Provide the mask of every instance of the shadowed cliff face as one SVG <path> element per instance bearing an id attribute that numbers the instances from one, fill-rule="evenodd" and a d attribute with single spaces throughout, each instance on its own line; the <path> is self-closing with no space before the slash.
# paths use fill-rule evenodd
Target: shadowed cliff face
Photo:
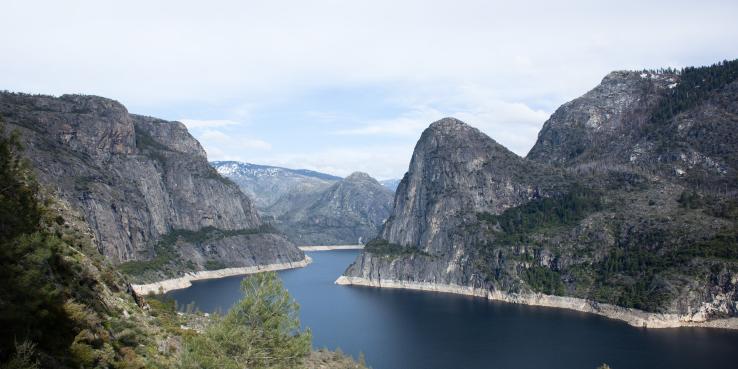
<path id="1" fill-rule="evenodd" d="M 679 73 L 613 72 L 600 85 L 582 97 L 560 107 L 546 123 L 527 159 L 518 157 L 477 130 L 451 117 L 431 124 L 419 139 L 408 171 L 397 189 L 392 213 L 381 233 L 381 239 L 369 244 L 362 255 L 347 269 L 344 276 L 364 279 L 376 285 L 378 280 L 408 281 L 416 283 L 461 285 L 512 294 L 541 293 L 574 297 L 660 313 L 674 313 L 696 321 L 738 316 L 738 202 L 735 177 L 737 140 L 738 70 L 732 63 Z M 699 87 L 707 91 L 692 94 Z"/>
<path id="2" fill-rule="evenodd" d="M 204 150 L 181 123 L 130 114 L 116 101 L 93 96 L 65 95 L 59 98 L 5 93 L 0 95 L 0 113 L 9 127 L 19 131 L 27 149 L 26 154 L 33 164 L 41 183 L 52 188 L 62 197 L 79 208 L 95 233 L 96 242 L 101 252 L 113 262 L 152 259 L 157 253 L 155 246 L 162 237 L 176 230 L 196 232 L 204 228 L 232 231 L 260 228 L 262 223 L 249 198 L 242 194 L 235 184 L 222 177 L 208 165 Z M 274 262 L 269 254 L 260 251 L 258 261 L 248 251 L 248 244 L 241 244 L 241 257 L 221 261 L 227 264 Z M 288 249 L 288 258 L 301 259 L 303 254 L 283 238 L 270 236 L 264 239 L 274 247 Z M 192 268 L 203 268 L 199 260 L 209 260 L 209 252 L 217 260 L 220 253 L 207 250 L 218 245 L 198 244 L 200 254 Z M 260 236 L 251 235 L 252 242 L 260 242 Z"/>

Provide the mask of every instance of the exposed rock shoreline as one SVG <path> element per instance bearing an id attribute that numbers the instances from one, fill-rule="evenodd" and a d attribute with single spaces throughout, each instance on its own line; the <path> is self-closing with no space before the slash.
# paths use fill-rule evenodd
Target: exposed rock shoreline
<path id="1" fill-rule="evenodd" d="M 709 328 L 738 329 L 738 318 L 706 320 L 703 311 L 690 315 L 649 313 L 644 311 L 605 304 L 583 299 L 542 294 L 538 293 L 522 295 L 505 293 L 500 291 L 489 291 L 484 289 L 458 285 L 415 282 L 381 279 L 368 279 L 361 277 L 353 277 L 341 276 L 334 282 L 339 285 L 352 285 L 385 288 L 403 289 L 449 293 L 485 298 L 492 300 L 526 305 L 566 309 L 595 314 L 609 318 L 623 321 L 634 327 L 656 328 L 698 327 Z"/>
<path id="2" fill-rule="evenodd" d="M 131 286 L 137 294 L 144 295 L 151 293 L 159 294 L 179 289 L 183 289 L 191 286 L 193 281 L 222 278 L 239 275 L 255 274 L 260 272 L 284 270 L 304 267 L 311 263 L 312 259 L 306 255 L 304 259 L 296 262 L 279 263 L 244 267 L 237 267 L 195 272 L 189 273 L 182 277 L 164 280 L 157 282 L 146 284 L 132 284 Z"/>
<path id="3" fill-rule="evenodd" d="M 345 250 L 360 250 L 364 249 L 364 245 L 328 245 L 326 246 L 300 246 L 299 249 L 305 252 L 320 251 Z"/>

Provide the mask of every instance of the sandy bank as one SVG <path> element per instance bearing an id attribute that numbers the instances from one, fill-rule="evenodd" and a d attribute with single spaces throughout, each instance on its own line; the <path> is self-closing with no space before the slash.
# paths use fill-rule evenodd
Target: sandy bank
<path id="1" fill-rule="evenodd" d="M 320 251 L 343 250 L 359 250 L 365 247 L 362 245 L 329 245 L 325 246 L 300 246 L 299 249 L 305 252 L 314 251 Z"/>
<path id="2" fill-rule="evenodd" d="M 201 271 L 189 273 L 179 278 L 169 279 L 148 284 L 132 284 L 132 287 L 137 294 L 144 295 L 151 293 L 165 293 L 169 291 L 190 287 L 192 281 L 221 278 L 239 275 L 245 275 L 268 271 L 273 271 L 303 267 L 307 266 L 312 260 L 307 256 L 302 260 L 297 262 L 285 263 L 279 263 L 255 266 L 227 268 L 215 270 Z"/>
<path id="3" fill-rule="evenodd" d="M 341 285 L 354 285 L 384 288 L 395 288 L 450 293 L 480 297 L 498 301 L 536 306 L 568 309 L 582 312 L 591 313 L 623 321 L 633 326 L 648 328 L 705 327 L 731 329 L 738 329 L 738 318 L 719 319 L 706 321 L 701 312 L 689 315 L 649 313 L 641 310 L 625 308 L 608 304 L 603 304 L 588 300 L 570 297 L 555 296 L 536 293 L 522 295 L 505 293 L 498 291 L 491 291 L 466 286 L 390 280 L 371 280 L 359 277 L 351 277 L 341 276 L 334 283 Z"/>

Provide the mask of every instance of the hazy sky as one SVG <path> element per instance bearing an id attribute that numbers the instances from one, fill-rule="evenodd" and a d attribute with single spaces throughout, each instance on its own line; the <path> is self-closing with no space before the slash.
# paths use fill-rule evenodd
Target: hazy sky
<path id="1" fill-rule="evenodd" d="M 47 94 L 81 93 L 100 95 L 122 101 L 131 112 L 185 122 L 206 149 L 211 160 L 231 159 L 267 164 L 314 169 L 343 176 L 359 169 L 381 179 L 401 177 L 406 169 L 415 143 L 426 125 L 445 116 L 455 116 L 476 127 L 520 155 L 528 153 L 544 120 L 561 104 L 593 88 L 610 70 L 710 64 L 718 60 L 738 58 L 738 1 L 554 1 L 347 1 L 64 1 L 2 0 L 0 7 L 0 89 Z"/>

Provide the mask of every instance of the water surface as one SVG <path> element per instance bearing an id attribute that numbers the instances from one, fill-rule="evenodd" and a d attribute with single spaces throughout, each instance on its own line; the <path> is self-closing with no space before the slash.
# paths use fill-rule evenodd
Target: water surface
<path id="1" fill-rule="evenodd" d="M 368 363 L 373 369 L 438 368 L 584 368 L 593 369 L 604 361 L 614 369 L 645 368 L 738 368 L 738 332 L 723 330 L 691 328 L 648 330 L 632 327 L 624 323 L 593 315 L 565 310 L 509 304 L 471 297 L 439 293 L 333 285 L 334 281 L 357 256 L 358 249 L 309 253 L 314 262 L 306 268 L 283 271 L 279 273 L 289 291 L 300 304 L 302 325 L 312 328 L 314 347 L 339 348 L 355 357 L 364 351 Z M 182 305 L 192 302 L 203 311 L 225 311 L 240 298 L 239 286 L 242 276 L 194 282 L 192 287 L 167 293 Z"/>

